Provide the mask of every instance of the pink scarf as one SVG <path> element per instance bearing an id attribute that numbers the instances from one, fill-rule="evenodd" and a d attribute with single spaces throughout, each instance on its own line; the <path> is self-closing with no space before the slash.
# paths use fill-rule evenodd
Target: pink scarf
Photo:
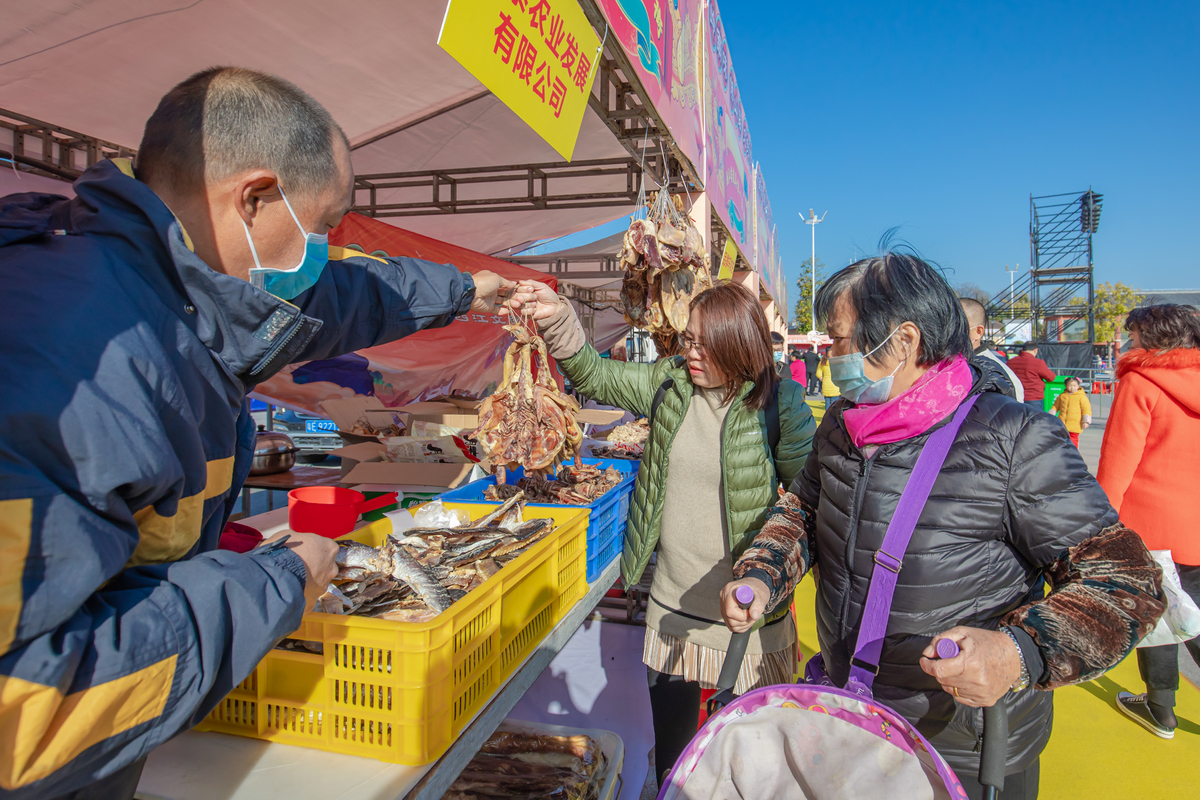
<path id="1" fill-rule="evenodd" d="M 846 410 L 843 414 L 846 427 L 855 445 L 860 448 L 897 442 L 920 435 L 954 412 L 967 397 L 973 384 L 973 375 L 966 359 L 960 356 L 932 367 L 916 381 L 913 386 L 895 398 L 881 404 L 857 406 Z"/>

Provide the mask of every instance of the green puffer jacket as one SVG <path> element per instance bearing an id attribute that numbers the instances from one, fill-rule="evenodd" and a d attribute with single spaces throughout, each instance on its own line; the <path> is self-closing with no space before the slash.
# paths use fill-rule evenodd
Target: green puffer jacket
<path id="1" fill-rule="evenodd" d="M 651 365 L 613 361 L 602 358 L 589 344 L 574 355 L 558 363 L 579 392 L 604 404 L 616 406 L 647 417 L 658 389 L 669 377 L 675 385 L 667 391 L 655 415 L 631 502 L 621 564 L 622 577 L 626 586 L 637 584 L 658 543 L 664 500 L 664 486 L 672 442 L 685 417 L 694 387 L 681 358 L 662 359 Z M 776 477 L 769 452 L 765 412 L 748 410 L 742 400 L 754 385 L 747 381 L 728 413 L 723 426 L 719 455 L 722 465 L 726 527 L 734 560 L 748 547 L 778 497 Z M 804 398 L 804 389 L 788 378 L 778 386 L 780 437 L 774 460 L 784 486 L 789 486 L 808 458 L 817 424 Z"/>

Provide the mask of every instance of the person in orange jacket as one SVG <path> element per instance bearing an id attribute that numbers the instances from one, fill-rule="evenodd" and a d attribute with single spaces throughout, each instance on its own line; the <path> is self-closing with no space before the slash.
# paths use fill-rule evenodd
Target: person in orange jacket
<path id="1" fill-rule="evenodd" d="M 1160 305 L 1133 310 L 1125 323 L 1134 347 L 1117 364 L 1118 387 L 1105 431 L 1097 477 L 1124 524 L 1137 531 L 1151 550 L 1170 550 L 1184 590 L 1200 603 L 1200 533 L 1192 501 L 1200 476 L 1196 454 L 1200 449 L 1200 319 L 1190 306 Z M 1137 649 L 1139 668 L 1148 690 L 1144 694 L 1118 693 L 1118 709 L 1161 738 L 1172 739 L 1177 723 L 1173 710 L 1178 682 L 1178 645 Z M 1194 661 L 1200 665 L 1200 640 L 1194 639 L 1185 644 Z"/>
<path id="2" fill-rule="evenodd" d="M 1055 400 L 1052 410 L 1063 422 L 1074 445 L 1079 448 L 1079 436 L 1082 430 L 1090 426 L 1092 421 L 1090 401 L 1086 393 L 1081 390 L 1081 383 L 1078 377 L 1067 377 L 1065 384 L 1065 391 Z"/>

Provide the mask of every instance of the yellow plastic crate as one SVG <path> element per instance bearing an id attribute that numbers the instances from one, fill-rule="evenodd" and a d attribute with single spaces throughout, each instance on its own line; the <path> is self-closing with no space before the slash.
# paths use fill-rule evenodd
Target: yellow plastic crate
<path id="1" fill-rule="evenodd" d="M 428 764 L 442 755 L 469 721 L 586 591 L 586 509 L 526 508 L 526 518 L 551 518 L 558 528 L 430 622 L 415 623 L 308 612 L 292 638 L 323 642 L 324 654 L 272 650 L 197 728 L 410 765 Z M 392 529 L 386 518 L 345 537 L 378 547 Z M 448 508 L 465 508 L 475 519 L 495 506 L 447 503 Z"/>

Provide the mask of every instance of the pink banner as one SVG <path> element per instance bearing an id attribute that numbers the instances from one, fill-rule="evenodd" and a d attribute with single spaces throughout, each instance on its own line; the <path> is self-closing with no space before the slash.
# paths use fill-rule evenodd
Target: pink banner
<path id="1" fill-rule="evenodd" d="M 618 41 L 632 63 L 645 89 L 644 100 L 659 113 L 684 156 L 701 172 L 704 146 L 702 120 L 701 44 L 703 25 L 703 0 L 597 0 L 610 26 L 609 37 Z"/>
<path id="2" fill-rule="evenodd" d="M 707 87 L 706 106 L 707 172 L 705 187 L 715 211 L 726 226 L 739 249 L 748 262 L 754 258 L 753 226 L 751 205 L 753 180 L 750 136 L 718 7 L 714 0 L 707 9 Z"/>

